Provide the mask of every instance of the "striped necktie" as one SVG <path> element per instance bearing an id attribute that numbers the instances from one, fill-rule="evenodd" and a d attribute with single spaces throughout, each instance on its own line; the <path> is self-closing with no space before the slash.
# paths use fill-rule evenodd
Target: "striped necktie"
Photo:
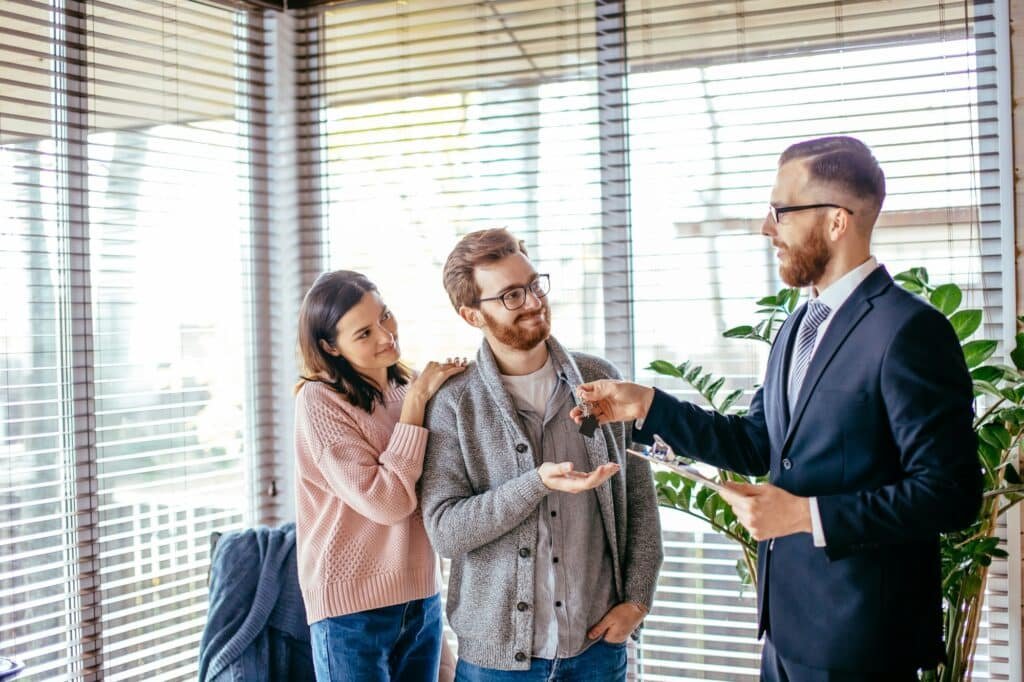
<path id="1" fill-rule="evenodd" d="M 789 396 L 791 405 L 795 405 L 811 359 L 813 355 L 818 328 L 828 317 L 831 311 L 829 307 L 816 299 L 811 299 L 807 306 L 807 310 L 801 323 L 797 348 L 792 364 Z"/>

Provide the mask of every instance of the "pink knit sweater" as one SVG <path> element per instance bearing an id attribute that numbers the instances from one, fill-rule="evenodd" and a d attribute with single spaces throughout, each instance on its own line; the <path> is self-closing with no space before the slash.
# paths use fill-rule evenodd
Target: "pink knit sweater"
<path id="1" fill-rule="evenodd" d="M 303 386 L 296 397 L 295 442 L 297 465 L 297 553 L 299 577 L 309 622 L 429 597 L 439 592 L 436 558 L 425 531 L 415 487 L 421 474 L 428 432 L 425 428 L 398 423 L 406 387 L 393 387 L 384 394 L 385 405 L 377 404 L 369 415 L 323 384 L 311 381 Z"/>

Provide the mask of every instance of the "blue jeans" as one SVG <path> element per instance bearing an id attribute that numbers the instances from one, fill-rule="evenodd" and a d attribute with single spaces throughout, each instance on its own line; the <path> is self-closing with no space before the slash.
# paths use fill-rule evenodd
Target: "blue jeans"
<path id="1" fill-rule="evenodd" d="M 436 682 L 442 641 L 442 621 L 440 595 L 425 599 L 321 620 L 310 625 L 314 665 L 318 682 Z"/>
<path id="2" fill-rule="evenodd" d="M 456 682 L 620 682 L 626 680 L 627 664 L 626 643 L 614 644 L 599 640 L 582 653 L 572 658 L 552 659 L 532 658 L 530 670 L 518 671 L 509 671 L 483 668 L 459 659 L 456 671 Z"/>

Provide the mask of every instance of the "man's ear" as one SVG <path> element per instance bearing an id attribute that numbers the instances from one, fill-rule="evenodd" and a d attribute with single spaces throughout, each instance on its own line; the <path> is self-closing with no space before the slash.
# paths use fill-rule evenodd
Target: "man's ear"
<path id="1" fill-rule="evenodd" d="M 848 230 L 853 229 L 854 226 L 847 211 L 842 209 L 836 209 L 833 217 L 829 225 L 828 233 L 829 241 L 836 242 L 844 236 Z"/>
<path id="2" fill-rule="evenodd" d="M 329 355 L 336 357 L 340 356 L 340 351 L 334 348 L 324 339 L 320 339 L 319 342 L 320 347 L 323 351 Z"/>
<path id="3" fill-rule="evenodd" d="M 477 328 L 482 328 L 484 325 L 484 320 L 481 311 L 475 308 L 464 305 L 460 307 L 458 312 L 461 318 L 470 325 Z"/>

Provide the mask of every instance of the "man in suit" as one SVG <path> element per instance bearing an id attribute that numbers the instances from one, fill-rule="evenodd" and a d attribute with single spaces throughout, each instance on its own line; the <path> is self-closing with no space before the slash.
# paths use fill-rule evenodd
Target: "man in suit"
<path id="1" fill-rule="evenodd" d="M 680 454 L 748 475 L 769 475 L 769 484 L 731 485 L 723 495 L 758 542 L 759 637 L 765 634 L 761 677 L 767 681 L 915 680 L 917 668 L 933 666 L 943 657 L 939 534 L 967 527 L 975 518 L 981 501 L 981 478 L 972 423 L 972 385 L 957 336 L 944 316 L 925 301 L 900 288 L 870 254 L 871 234 L 885 195 L 885 176 L 867 146 L 852 137 L 828 137 L 794 144 L 782 154 L 763 231 L 777 250 L 781 278 L 792 287 L 810 287 L 810 299 L 782 325 L 770 354 L 766 375 L 745 416 L 723 416 L 675 399 L 658 390 L 627 382 L 597 381 L 580 387 L 580 397 L 591 404 L 600 422 L 635 420 L 633 440 L 649 444 L 657 433 Z M 575 407 L 571 415 L 579 422 L 583 414 Z"/>

